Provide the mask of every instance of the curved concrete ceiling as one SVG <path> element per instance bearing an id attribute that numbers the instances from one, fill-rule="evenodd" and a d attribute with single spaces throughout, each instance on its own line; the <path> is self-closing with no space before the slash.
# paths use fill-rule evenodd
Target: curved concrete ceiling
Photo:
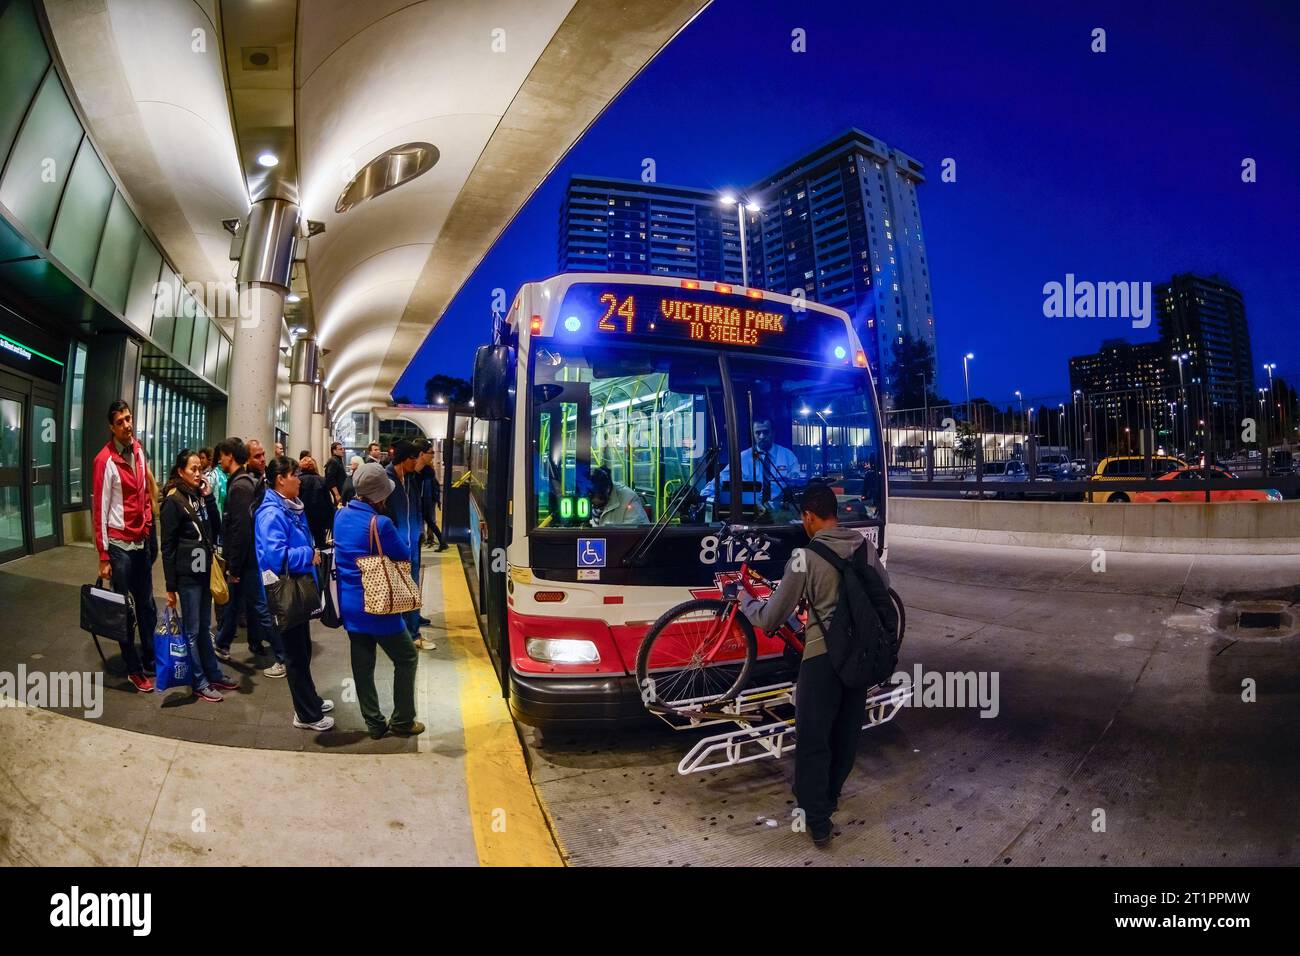
<path id="1" fill-rule="evenodd" d="M 471 4 L 437 0 L 381 0 L 363 5 L 337 0 L 303 0 L 299 9 L 297 135 L 303 215 L 326 223 L 326 233 L 311 240 L 308 263 L 317 336 L 331 353 L 325 378 L 336 414 L 387 402 L 391 388 L 459 288 L 530 194 L 613 97 L 704 4 L 701 0 L 667 0 L 652 4 L 615 0 L 485 0 Z M 340 214 L 334 205 L 355 173 L 386 150 L 410 142 L 431 142 L 440 152 L 439 162 L 425 174 Z"/>
<path id="2" fill-rule="evenodd" d="M 221 219 L 243 216 L 249 208 L 248 196 L 240 170 L 228 106 L 214 0 L 46 0 L 44 5 L 58 52 L 97 142 L 128 193 L 144 224 L 156 237 L 187 281 L 233 283 L 233 265 L 229 259 L 230 237 L 222 228 Z"/>
<path id="3" fill-rule="evenodd" d="M 188 280 L 230 282 L 229 241 L 220 220 L 244 215 L 249 207 L 248 162 L 259 142 L 242 143 L 232 125 L 231 102 L 241 106 L 240 129 L 288 131 L 281 99 L 286 62 L 293 60 L 295 105 L 291 131 L 298 151 L 277 174 L 292 175 L 304 218 L 325 222 L 326 232 L 309 241 L 307 308 L 322 348 L 333 414 L 382 405 L 424 338 L 503 229 L 587 127 L 645 64 L 707 4 L 707 0 L 374 0 L 298 0 L 292 41 L 283 12 L 294 0 L 258 0 L 239 21 L 223 24 L 216 0 L 47 0 L 46 8 L 56 43 L 95 136 L 149 228 Z M 387 150 L 409 142 L 433 143 L 441 155 L 430 171 L 339 214 L 334 205 L 355 172 Z M 243 58 L 258 50 L 275 51 L 265 77 L 248 76 Z M 239 81 L 226 88 L 235 61 L 241 66 Z"/>

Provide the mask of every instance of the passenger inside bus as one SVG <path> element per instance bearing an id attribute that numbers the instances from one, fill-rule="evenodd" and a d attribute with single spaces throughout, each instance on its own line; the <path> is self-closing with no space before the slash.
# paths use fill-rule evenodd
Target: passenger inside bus
<path id="1" fill-rule="evenodd" d="M 640 496 L 634 489 L 613 481 L 610 470 L 604 466 L 591 469 L 589 498 L 591 506 L 590 526 L 595 527 L 649 525 L 649 518 Z"/>

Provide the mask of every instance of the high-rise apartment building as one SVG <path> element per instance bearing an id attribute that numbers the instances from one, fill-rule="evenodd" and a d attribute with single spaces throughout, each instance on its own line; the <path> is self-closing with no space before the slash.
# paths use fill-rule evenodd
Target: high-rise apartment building
<path id="1" fill-rule="evenodd" d="M 575 177 L 570 180 L 561 214 L 558 261 L 561 271 L 604 271 L 697 278 L 708 281 L 742 283 L 737 207 L 723 205 L 717 192 L 692 188 L 602 177 Z"/>
<path id="2" fill-rule="evenodd" d="M 934 385 L 934 313 L 916 187 L 924 181 L 921 163 L 860 130 L 851 129 L 761 179 L 741 195 L 761 208 L 745 213 L 749 286 L 808 298 L 846 311 L 855 322 L 884 404 L 891 405 L 902 391 L 919 394 Z M 743 284 L 738 214 L 742 205 L 724 205 L 717 191 L 584 175 L 570 180 L 560 220 L 559 267 L 566 271 L 610 271 L 681 276 Z"/>
<path id="3" fill-rule="evenodd" d="M 1069 362 L 1070 392 L 1082 391 L 1094 407 L 1104 407 L 1108 414 L 1116 414 L 1140 404 L 1156 407 L 1168 399 L 1165 389 L 1171 385 L 1177 386 L 1177 373 L 1170 361 L 1168 345 L 1162 341 L 1133 344 L 1121 339 L 1103 340 L 1098 353 L 1072 357 Z"/>
<path id="4" fill-rule="evenodd" d="M 1175 383 L 1178 379 L 1177 363 L 1172 356 L 1185 354 L 1182 372 L 1185 383 L 1203 384 L 1207 402 L 1225 408 L 1232 406 L 1242 409 L 1252 407 L 1255 372 L 1243 298 L 1236 288 L 1216 275 L 1208 277 L 1185 273 L 1174 276 L 1170 282 L 1156 287 L 1154 296 L 1160 334 L 1168 349 Z"/>
<path id="5" fill-rule="evenodd" d="M 914 391 L 933 383 L 934 313 L 917 193 L 924 179 L 920 162 L 855 127 L 761 179 L 748 195 L 761 206 L 761 240 L 749 242 L 750 271 L 755 285 L 787 294 L 798 288 L 810 299 L 845 310 L 854 320 L 885 404 L 904 390 L 903 376 L 917 378 Z M 908 338 L 927 349 L 932 360 L 919 368 L 899 367 L 896 353 Z"/>

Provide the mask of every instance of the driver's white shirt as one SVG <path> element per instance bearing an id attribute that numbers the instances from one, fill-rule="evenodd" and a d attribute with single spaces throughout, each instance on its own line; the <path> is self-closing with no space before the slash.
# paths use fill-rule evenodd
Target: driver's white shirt
<path id="1" fill-rule="evenodd" d="M 782 487 L 801 475 L 801 465 L 793 450 L 775 444 L 767 452 L 759 450 L 755 462 L 755 450 L 751 447 L 741 452 L 741 481 L 761 483 L 768 476 L 775 492 L 779 492 Z M 729 478 L 729 464 L 722 470 L 717 482 L 724 487 Z M 705 497 L 712 497 L 712 486 L 705 491 Z M 766 469 L 763 463 L 764 458 L 768 459 Z"/>

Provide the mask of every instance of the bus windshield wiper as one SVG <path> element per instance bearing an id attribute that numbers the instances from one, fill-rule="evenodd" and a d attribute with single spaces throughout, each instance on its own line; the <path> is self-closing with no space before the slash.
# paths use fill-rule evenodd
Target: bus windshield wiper
<path id="1" fill-rule="evenodd" d="M 663 511 L 650 528 L 640 544 L 625 556 L 622 562 L 623 566 L 631 566 L 638 563 L 644 555 L 651 548 L 663 531 L 677 514 L 690 495 L 694 492 L 702 477 L 708 474 L 708 470 L 716 460 L 720 452 L 718 446 L 712 445 L 706 452 L 689 476 L 665 506 Z"/>

